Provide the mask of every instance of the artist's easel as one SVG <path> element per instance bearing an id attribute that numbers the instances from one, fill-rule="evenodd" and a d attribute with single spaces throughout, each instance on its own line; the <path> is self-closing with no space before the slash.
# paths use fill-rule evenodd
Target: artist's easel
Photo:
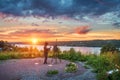
<path id="1" fill-rule="evenodd" d="M 55 60 L 56 65 L 57 64 L 57 60 L 59 60 L 61 64 L 61 59 L 57 58 L 59 57 L 59 50 L 56 51 L 56 52 L 53 50 L 53 56 L 52 55 L 51 63 Z M 57 47 L 55 48 L 59 48 L 57 46 L 57 40 L 56 38 L 56 43 L 55 43 L 53 48 L 54 50 L 55 45 Z"/>

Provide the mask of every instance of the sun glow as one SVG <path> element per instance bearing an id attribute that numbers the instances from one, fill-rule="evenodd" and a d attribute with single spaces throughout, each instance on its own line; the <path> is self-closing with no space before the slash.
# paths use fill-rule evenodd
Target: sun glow
<path id="1" fill-rule="evenodd" d="M 32 38 L 31 42 L 32 40 L 32 44 L 37 44 L 38 43 L 38 39 L 34 38 Z"/>

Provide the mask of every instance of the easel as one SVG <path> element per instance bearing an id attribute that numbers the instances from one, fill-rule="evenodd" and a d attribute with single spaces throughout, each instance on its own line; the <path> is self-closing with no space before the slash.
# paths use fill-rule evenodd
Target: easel
<path id="1" fill-rule="evenodd" d="M 61 59 L 58 58 L 59 56 L 59 50 L 57 46 L 57 40 L 56 38 L 56 42 L 53 47 L 53 55 L 51 60 L 51 64 L 55 59 L 55 64 L 57 64 L 57 60 L 59 59 L 59 60 L 61 64 Z"/>

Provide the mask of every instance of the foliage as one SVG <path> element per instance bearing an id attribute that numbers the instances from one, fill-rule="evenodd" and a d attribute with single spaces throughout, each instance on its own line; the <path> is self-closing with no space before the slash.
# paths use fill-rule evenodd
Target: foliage
<path id="1" fill-rule="evenodd" d="M 79 52 L 77 52 L 72 49 L 68 51 L 63 51 L 63 52 L 60 56 L 60 58 L 72 61 L 86 61 L 86 65 L 90 65 L 94 70 L 93 71 L 97 73 L 97 79 L 100 80 L 109 80 L 109 79 L 106 73 L 108 73 L 106 72 L 114 69 L 115 69 L 119 67 L 119 72 L 120 70 L 120 53 L 116 51 L 114 52 L 115 48 L 111 49 L 106 48 L 107 50 L 103 53 L 100 55 L 96 55 L 92 54 L 88 55 L 83 55 Z M 111 77 L 112 79 L 110 80 L 118 80 L 120 79 L 119 77 L 120 71 L 118 75 L 118 72 L 117 72 L 111 75 Z M 66 70 L 70 71 L 75 69 L 74 68 L 69 68 Z M 116 53 L 117 54 L 112 54 L 114 53 L 113 52 Z M 114 51 L 112 52 L 110 51 Z M 117 51 L 117 48 L 116 49 Z"/>
<path id="2" fill-rule="evenodd" d="M 114 70 L 114 69 L 118 69 L 119 66 L 120 67 L 120 55 L 119 53 L 114 54 L 110 53 L 106 53 L 98 56 L 94 55 L 91 55 L 87 56 L 86 60 L 87 58 L 87 65 L 91 65 L 89 66 L 93 67 L 95 73 L 96 71 L 97 74 L 97 79 L 100 80 L 109 80 L 109 77 L 107 75 L 107 71 Z M 120 78 L 119 76 L 120 72 L 118 72 L 116 72 L 110 75 L 111 79 L 112 80 L 119 80 Z M 119 71 L 120 71 L 120 69 L 119 67 Z M 117 65 L 118 67 L 115 66 Z"/>
<path id="3" fill-rule="evenodd" d="M 114 45 L 109 43 L 109 44 L 104 45 L 101 49 L 101 53 L 105 53 L 110 52 L 112 53 L 117 52 L 120 50 L 118 49 L 114 46 Z"/>
<path id="4" fill-rule="evenodd" d="M 74 63 L 70 63 L 66 65 L 65 70 L 65 71 L 70 73 L 75 72 L 76 72 L 78 68 L 76 64 Z"/>
<path id="5" fill-rule="evenodd" d="M 42 57 L 41 53 L 42 54 L 43 53 L 39 52 L 38 53 L 28 52 L 16 52 L 12 51 L 8 52 L 9 51 L 5 52 L 0 52 L 0 60 L 14 59 L 28 58 Z"/>
<path id="6" fill-rule="evenodd" d="M 120 52 L 116 54 L 114 54 L 114 56 L 113 60 L 116 67 L 117 68 L 118 68 L 120 72 Z"/>
<path id="7" fill-rule="evenodd" d="M 66 64 L 66 67 L 75 66 L 76 66 L 76 64 L 72 62 L 68 63 L 70 64 Z"/>
<path id="8" fill-rule="evenodd" d="M 0 60 L 2 60 L 11 59 L 10 55 L 6 54 L 8 55 L 4 54 L 0 54 Z"/>
<path id="9" fill-rule="evenodd" d="M 48 70 L 47 72 L 47 76 L 52 76 L 58 74 L 60 72 L 57 70 Z"/>
<path id="10" fill-rule="evenodd" d="M 2 60 L 13 59 L 17 59 L 21 58 L 21 57 L 20 53 L 15 52 L 17 53 L 11 52 L 3 52 L 5 53 L 0 53 L 0 60 Z"/>
<path id="11" fill-rule="evenodd" d="M 115 72 L 111 75 L 108 77 L 112 80 L 120 80 L 120 70 L 119 72 Z"/>
<path id="12" fill-rule="evenodd" d="M 112 68 L 112 64 L 109 59 L 108 59 L 104 56 L 102 56 L 90 55 L 87 60 L 87 64 L 88 64 L 94 68 L 95 70 L 95 72 L 99 72 L 99 73 L 105 70 L 106 70 L 106 71 L 111 69 Z"/>
<path id="13" fill-rule="evenodd" d="M 6 41 L 1 40 L 0 43 L 0 47 L 2 51 L 9 51 L 15 46 L 11 44 Z"/>
<path id="14" fill-rule="evenodd" d="M 6 41 L 0 41 L 0 60 L 14 59 L 25 58 L 32 58 L 39 57 L 43 57 L 42 53 L 41 55 L 42 51 L 40 52 L 36 47 L 32 47 L 32 45 L 30 48 L 26 47 L 19 47 L 9 43 Z"/>
<path id="15" fill-rule="evenodd" d="M 111 80 L 120 80 L 120 53 L 116 54 L 114 56 L 113 63 L 116 65 L 114 66 L 116 70 L 117 68 L 118 70 L 118 72 L 115 72 L 111 75 L 110 76 Z"/>
<path id="16" fill-rule="evenodd" d="M 107 77 L 106 71 L 101 71 L 103 72 L 97 73 L 97 80 L 109 80 L 108 75 Z"/>
<path id="17" fill-rule="evenodd" d="M 75 48 L 72 48 L 68 51 L 64 51 L 62 52 L 64 53 L 60 54 L 60 58 L 63 59 L 69 60 L 74 62 L 75 61 L 85 61 L 86 59 L 84 58 L 87 58 L 83 55 L 81 55 L 81 52 L 77 52 L 73 49 Z"/>

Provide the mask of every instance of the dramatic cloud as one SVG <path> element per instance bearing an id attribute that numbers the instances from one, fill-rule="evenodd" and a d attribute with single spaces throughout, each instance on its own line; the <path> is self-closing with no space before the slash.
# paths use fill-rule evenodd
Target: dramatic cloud
<path id="1" fill-rule="evenodd" d="M 48 18 L 55 19 L 60 16 L 64 16 L 65 20 L 66 18 L 68 19 L 70 18 L 75 20 L 79 20 L 88 21 L 88 22 L 92 20 L 91 17 L 101 17 L 101 15 L 104 19 L 104 14 L 108 14 L 112 12 L 114 12 L 116 13 L 111 15 L 115 16 L 117 17 L 113 17 L 113 19 L 120 18 L 120 0 L 0 0 L 0 18 L 4 19 L 5 18 L 9 16 L 19 17 L 34 16 L 36 18 L 43 17 Z M 17 19 L 8 19 L 4 21 L 7 22 L 17 21 Z M 105 21 L 112 21 L 111 25 L 115 23 L 114 20 L 110 20 L 108 17 Z M 43 20 L 43 23 L 50 22 L 47 20 Z M 33 24 L 31 25 L 36 26 L 38 26 L 39 25 Z M 116 26 L 115 24 L 114 26 Z"/>
<path id="2" fill-rule="evenodd" d="M 79 26 L 81 27 L 77 27 L 75 30 L 75 33 L 80 34 L 85 34 L 89 32 L 91 30 L 89 26 Z"/>
<path id="3" fill-rule="evenodd" d="M 117 22 L 112 25 L 116 26 L 116 28 L 120 28 L 120 22 Z"/>
<path id="4" fill-rule="evenodd" d="M 31 26 L 40 26 L 40 25 L 36 23 L 32 23 Z"/>
<path id="5" fill-rule="evenodd" d="M 48 15 L 49 16 L 54 16 L 52 17 L 59 15 L 65 15 L 73 17 L 76 15 L 82 14 L 80 16 L 88 14 L 98 15 L 105 14 L 103 13 L 119 10 L 120 5 L 118 4 L 120 4 L 120 0 L 0 0 L 0 12 L 7 14 L 11 14 L 17 16 L 28 16 L 33 15 L 44 16 Z"/>
<path id="6" fill-rule="evenodd" d="M 50 22 L 48 20 L 43 20 L 42 23 Z"/>
<path id="7" fill-rule="evenodd" d="M 90 34 L 93 32 L 99 32 L 105 31 L 105 32 L 109 31 L 113 32 L 114 31 L 119 31 L 120 27 L 120 0 L 0 0 L 0 33 L 1 39 L 6 38 L 6 39 L 10 37 L 11 35 L 11 40 L 13 37 L 13 39 L 21 37 L 22 38 L 27 38 L 32 36 L 44 38 L 51 37 L 49 38 L 56 37 L 58 38 L 63 37 L 60 39 L 73 39 L 70 37 L 75 37 L 74 40 L 78 39 L 79 41 L 81 36 L 82 37 L 88 39 Z M 119 35 L 113 34 L 114 35 L 112 39 L 116 39 L 120 38 L 117 36 Z M 97 38 L 96 34 L 94 34 L 96 40 L 97 39 L 101 38 L 98 36 Z M 86 26 L 82 26 L 85 25 L 89 25 L 92 27 Z M 78 35 L 80 34 L 88 34 L 86 35 Z M 110 33 L 106 35 L 108 36 L 111 35 Z M 90 38 L 94 38 L 94 37 L 92 37 Z M 108 37 L 107 37 L 108 39 L 110 38 Z M 68 35 L 70 36 L 65 36 Z"/>
<path id="8" fill-rule="evenodd" d="M 5 17 L 6 19 L 7 15 L 0 12 L 0 18 L 4 19 Z"/>

